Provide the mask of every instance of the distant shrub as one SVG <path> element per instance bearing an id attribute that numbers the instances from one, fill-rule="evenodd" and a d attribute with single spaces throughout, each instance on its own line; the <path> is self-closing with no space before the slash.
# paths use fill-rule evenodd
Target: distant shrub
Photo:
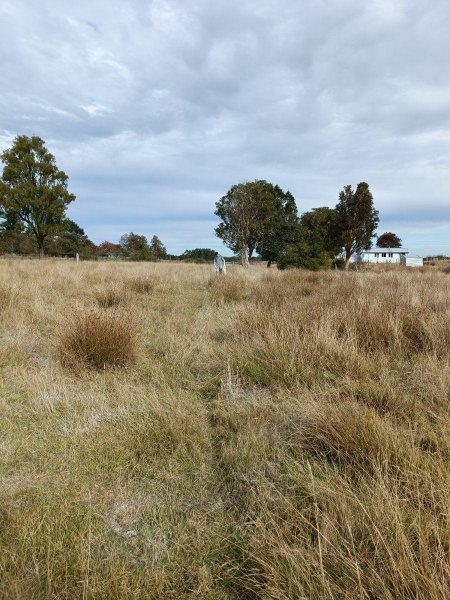
<path id="1" fill-rule="evenodd" d="M 60 348 L 62 362 L 67 367 L 75 368 L 83 366 L 101 370 L 110 368 L 127 367 L 136 362 L 137 356 L 137 334 L 135 324 L 128 314 L 121 310 L 110 311 L 106 312 L 97 310 L 86 313 L 78 313 L 67 323 L 61 337 Z"/>

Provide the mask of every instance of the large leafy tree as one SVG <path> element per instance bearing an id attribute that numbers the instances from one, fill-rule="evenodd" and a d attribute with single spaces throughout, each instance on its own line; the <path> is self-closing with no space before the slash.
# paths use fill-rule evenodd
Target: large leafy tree
<path id="1" fill-rule="evenodd" d="M 11 148 L 4 151 L 1 156 L 4 165 L 2 178 L 0 180 L 0 208 L 8 215 L 13 215 L 22 222 L 35 237 L 40 259 L 44 254 L 44 245 L 47 238 L 62 232 L 66 226 L 65 215 L 68 204 L 75 200 L 75 196 L 67 191 L 68 176 L 57 167 L 54 156 L 47 150 L 42 139 L 36 136 L 29 137 L 21 135 L 16 137 Z"/>
<path id="2" fill-rule="evenodd" d="M 150 250 L 154 258 L 158 260 L 167 258 L 167 252 L 166 248 L 158 237 L 157 235 L 153 235 L 150 244 Z"/>
<path id="3" fill-rule="evenodd" d="M 9 253 L 20 254 L 22 241 L 27 236 L 22 223 L 15 213 L 5 211 L 0 206 L 0 253 Z"/>
<path id="4" fill-rule="evenodd" d="M 130 232 L 122 236 L 119 242 L 120 246 L 124 249 L 124 253 L 128 256 L 130 260 L 141 261 L 148 260 L 152 260 L 153 256 L 149 245 L 146 236 Z"/>
<path id="5" fill-rule="evenodd" d="M 267 260 L 267 267 L 271 266 L 272 262 L 277 261 L 283 255 L 288 244 L 292 243 L 296 237 L 298 226 L 297 208 L 294 197 L 289 191 L 285 192 L 277 185 L 270 184 L 267 184 L 266 208 L 267 210 L 264 219 L 261 238 L 256 245 L 256 250 L 263 260 Z"/>
<path id="6" fill-rule="evenodd" d="M 251 182 L 241 183 L 233 186 L 216 204 L 215 214 L 220 217 L 222 221 L 217 227 L 215 232 L 233 252 L 239 253 L 243 267 L 247 267 L 253 250 L 257 249 L 267 260 L 273 260 L 278 256 L 279 246 L 284 242 L 280 236 L 283 232 L 283 225 L 292 218 L 294 221 L 296 217 L 295 201 L 289 192 L 284 193 L 279 186 L 275 186 L 263 180 L 258 180 Z"/>
<path id="7" fill-rule="evenodd" d="M 329 268 L 331 261 L 329 254 L 323 250 L 322 245 L 317 243 L 309 237 L 307 230 L 303 227 L 299 227 L 297 238 L 294 243 L 288 245 L 284 254 L 279 259 L 277 264 L 279 269 L 294 268 L 301 268 L 315 271 L 317 270 Z"/>
<path id="8" fill-rule="evenodd" d="M 339 196 L 339 201 L 335 208 L 336 214 L 336 226 L 339 233 L 340 246 L 344 248 L 345 254 L 345 269 L 348 270 L 351 257 L 353 254 L 372 247 L 371 241 L 374 236 L 379 221 L 378 212 L 374 207 L 373 201 L 373 197 L 366 182 L 360 182 L 354 192 L 350 184 L 344 187 Z"/>
<path id="9" fill-rule="evenodd" d="M 320 207 L 304 213 L 301 217 L 296 232 L 295 239 L 287 245 L 285 251 L 278 261 L 279 268 L 283 269 L 291 267 L 303 268 L 314 270 L 328 268 L 333 257 L 341 251 L 336 228 L 336 214 L 333 209 L 326 207 Z"/>
<path id="10" fill-rule="evenodd" d="M 399 248 L 402 244 L 402 240 L 394 233 L 390 232 L 386 232 L 382 234 L 377 238 L 376 246 L 383 248 Z"/>
<path id="11" fill-rule="evenodd" d="M 339 233 L 337 229 L 337 218 L 336 211 L 328 207 L 319 207 L 306 212 L 301 216 L 300 225 L 309 240 L 312 244 L 328 254 L 332 258 L 341 251 Z"/>
<path id="12" fill-rule="evenodd" d="M 46 253 L 58 256 L 74 256 L 78 253 L 81 258 L 92 258 L 94 254 L 95 245 L 87 236 L 83 228 L 72 220 L 66 218 L 64 232 L 60 235 L 51 237 L 46 243 Z"/>

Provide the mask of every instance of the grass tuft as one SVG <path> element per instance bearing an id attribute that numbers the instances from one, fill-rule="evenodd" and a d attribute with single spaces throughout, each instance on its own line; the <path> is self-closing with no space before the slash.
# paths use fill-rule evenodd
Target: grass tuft
<path id="1" fill-rule="evenodd" d="M 112 285 L 111 287 L 102 288 L 95 293 L 95 298 L 99 307 L 102 308 L 114 308 L 124 304 L 127 302 L 127 297 L 125 292 L 121 289 Z"/>
<path id="2" fill-rule="evenodd" d="M 126 284 L 131 291 L 142 294 L 147 294 L 151 293 L 155 290 L 157 281 L 154 277 L 146 275 L 142 275 L 128 280 Z"/>
<path id="3" fill-rule="evenodd" d="M 137 338 L 135 325 L 130 315 L 122 310 L 105 312 L 101 311 L 81 312 L 67 322 L 61 337 L 60 346 L 61 359 L 64 365 L 75 369 L 84 366 L 99 370 L 122 367 L 129 367 L 137 361 Z"/>

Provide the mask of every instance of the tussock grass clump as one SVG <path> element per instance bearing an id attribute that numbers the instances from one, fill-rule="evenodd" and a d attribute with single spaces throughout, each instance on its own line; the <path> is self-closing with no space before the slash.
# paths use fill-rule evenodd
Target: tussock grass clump
<path id="1" fill-rule="evenodd" d="M 127 299 L 126 293 L 121 289 L 116 286 L 110 286 L 105 288 L 99 289 L 95 294 L 95 298 L 99 307 L 102 308 L 112 308 L 117 307 L 126 303 Z"/>
<path id="2" fill-rule="evenodd" d="M 391 470 L 397 471 L 408 463 L 407 455 L 413 456 L 412 447 L 405 447 L 400 437 L 387 420 L 378 415 L 376 411 L 355 402 L 339 401 L 329 405 L 316 404 L 304 413 L 296 431 L 292 432 L 291 442 L 295 442 L 293 448 L 300 447 L 309 455 L 335 464 L 342 468 L 357 472 L 373 473 Z"/>
<path id="3" fill-rule="evenodd" d="M 110 368 L 127 367 L 135 363 L 137 358 L 137 338 L 136 327 L 132 317 L 123 310 L 105 311 L 92 311 L 85 313 L 80 312 L 67 323 L 61 337 L 60 348 L 62 362 L 67 366 L 74 368 L 83 366 L 101 370 Z"/>
<path id="4" fill-rule="evenodd" d="M 147 294 L 151 293 L 155 290 L 157 282 L 156 278 L 148 275 L 144 275 L 129 279 L 125 284 L 131 291 L 142 294 Z"/>

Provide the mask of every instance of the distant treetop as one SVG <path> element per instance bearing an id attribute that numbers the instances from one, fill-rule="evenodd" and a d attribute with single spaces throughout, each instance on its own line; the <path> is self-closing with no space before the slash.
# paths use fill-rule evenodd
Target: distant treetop
<path id="1" fill-rule="evenodd" d="M 385 232 L 378 237 L 376 243 L 377 247 L 384 248 L 397 248 L 402 246 L 402 241 L 395 233 L 389 232 Z"/>

